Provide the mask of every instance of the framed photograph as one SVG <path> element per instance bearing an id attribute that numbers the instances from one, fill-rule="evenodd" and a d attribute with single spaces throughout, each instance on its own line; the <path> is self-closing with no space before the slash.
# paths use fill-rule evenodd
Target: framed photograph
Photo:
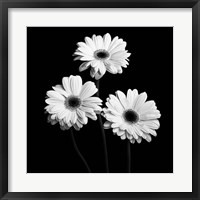
<path id="1" fill-rule="evenodd" d="M 198 72 L 199 62 L 199 20 L 200 4 L 198 0 L 172 1 L 168 2 L 163 0 L 153 1 L 125 1 L 117 0 L 113 1 L 25 0 L 0 0 L 0 11 L 1 15 L 0 26 L 0 56 L 0 111 L 0 139 L 1 143 L 0 158 L 0 198 L 4 200 L 13 199 L 66 199 L 79 198 L 106 199 L 110 198 L 119 199 L 131 198 L 136 199 L 200 199 L 199 190 L 199 155 L 199 100 Z"/>

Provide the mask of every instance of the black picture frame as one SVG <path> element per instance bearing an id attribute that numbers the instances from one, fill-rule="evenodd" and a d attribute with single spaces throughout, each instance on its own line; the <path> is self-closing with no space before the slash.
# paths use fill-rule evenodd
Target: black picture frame
<path id="1" fill-rule="evenodd" d="M 81 199 L 85 198 L 96 199 L 103 199 L 105 200 L 110 198 L 121 199 L 129 198 L 136 199 L 180 199 L 191 200 L 200 199 L 200 155 L 200 148 L 198 147 L 200 144 L 199 130 L 200 126 L 198 122 L 200 110 L 199 99 L 200 95 L 199 88 L 200 80 L 199 82 L 200 73 L 199 69 L 200 61 L 200 4 L 199 0 L 122 0 L 54 0 L 0 0 L 0 112 L 0 180 L 0 198 L 5 200 L 31 199 L 29 200 L 38 199 Z M 60 193 L 54 192 L 50 193 L 42 192 L 8 192 L 8 115 L 8 40 L 8 8 L 192 8 L 192 86 L 192 130 L 193 134 L 192 139 L 192 192 L 175 192 L 177 193 L 169 192 L 147 192 L 143 193 L 135 192 L 119 193 L 107 192 L 97 193 L 89 192 L 85 193 L 81 192 L 77 193 L 72 192 L 66 193 L 64 192 Z"/>

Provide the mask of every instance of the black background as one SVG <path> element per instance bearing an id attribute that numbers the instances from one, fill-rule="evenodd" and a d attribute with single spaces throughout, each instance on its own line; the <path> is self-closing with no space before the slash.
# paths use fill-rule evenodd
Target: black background
<path id="1" fill-rule="evenodd" d="M 89 81 L 96 81 L 89 76 L 89 70 L 82 72 L 77 71 L 81 61 L 73 61 L 72 55 L 75 51 L 77 42 L 84 41 L 84 36 L 101 35 L 108 33 L 113 37 L 118 36 L 127 42 L 127 49 L 131 54 L 128 68 L 124 69 L 122 74 L 113 75 L 108 72 L 100 79 L 100 97 L 104 102 L 109 94 L 114 94 L 116 90 L 120 90 L 126 93 L 128 89 L 138 89 L 139 93 L 143 92 L 147 92 L 148 100 L 154 100 L 161 113 L 160 123 L 161 125 L 157 132 L 157 137 L 152 137 L 152 142 L 149 143 L 143 139 L 141 144 L 136 143 L 131 145 L 132 162 L 132 173 L 173 173 L 173 27 L 27 27 L 27 34 L 27 125 L 27 173 L 85 173 L 87 170 L 74 148 L 70 135 L 70 131 L 62 131 L 58 124 L 53 126 L 47 122 L 47 114 L 44 114 L 46 92 L 51 89 L 51 87 L 61 83 L 63 76 L 80 75 L 84 82 Z M 78 146 L 88 163 L 93 173 L 105 173 L 105 167 L 102 141 L 102 137 L 98 121 L 92 121 L 90 118 L 88 124 L 83 127 L 80 132 L 74 131 L 74 135 Z M 120 137 L 113 135 L 111 130 L 106 130 L 106 134 L 109 162 L 109 171 L 112 173 L 127 173 L 127 140 L 121 140 Z"/>

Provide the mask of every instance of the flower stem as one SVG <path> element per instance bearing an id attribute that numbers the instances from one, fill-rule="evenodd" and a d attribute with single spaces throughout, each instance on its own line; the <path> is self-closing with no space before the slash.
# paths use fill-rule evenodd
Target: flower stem
<path id="1" fill-rule="evenodd" d="M 73 141 L 74 147 L 77 153 L 78 154 L 85 165 L 85 166 L 87 169 L 90 174 L 91 172 L 91 170 L 88 164 L 83 156 L 78 148 L 78 147 L 75 140 L 73 130 L 74 129 L 70 128 L 72 141 Z"/>
<path id="2" fill-rule="evenodd" d="M 101 130 L 103 141 L 104 153 L 105 159 L 105 163 L 106 173 L 110 172 L 109 171 L 108 157 L 107 146 L 105 132 L 103 126 L 103 124 L 101 114 L 99 114 L 98 117 L 99 122 Z M 99 98 L 99 90 L 100 86 L 99 87 L 100 80 L 97 80 L 96 82 L 96 86 L 98 90 L 98 92 L 96 94 Z"/>
<path id="3" fill-rule="evenodd" d="M 131 144 L 129 140 L 127 140 L 127 172 L 130 173 L 131 173 Z"/>

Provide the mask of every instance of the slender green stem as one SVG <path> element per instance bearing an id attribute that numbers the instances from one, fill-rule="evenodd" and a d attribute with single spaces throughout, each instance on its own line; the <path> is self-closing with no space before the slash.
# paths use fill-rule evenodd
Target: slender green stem
<path id="1" fill-rule="evenodd" d="M 99 114 L 98 117 L 99 123 L 101 130 L 103 141 L 104 152 L 105 162 L 105 167 L 107 174 L 109 171 L 108 157 L 107 146 L 105 132 L 103 126 L 103 124 L 101 114 Z M 100 80 L 97 80 L 96 83 L 96 87 L 98 88 L 98 92 L 96 94 L 99 98 L 99 96 Z"/>
<path id="2" fill-rule="evenodd" d="M 131 144 L 129 140 L 127 140 L 127 172 L 130 173 L 131 173 Z"/>
<path id="3" fill-rule="evenodd" d="M 85 166 L 87 169 L 90 174 L 91 172 L 91 170 L 88 164 L 83 156 L 78 148 L 78 147 L 75 140 L 73 130 L 74 129 L 70 128 L 72 141 L 74 145 L 74 147 L 77 153 L 78 154 L 85 165 Z"/>

